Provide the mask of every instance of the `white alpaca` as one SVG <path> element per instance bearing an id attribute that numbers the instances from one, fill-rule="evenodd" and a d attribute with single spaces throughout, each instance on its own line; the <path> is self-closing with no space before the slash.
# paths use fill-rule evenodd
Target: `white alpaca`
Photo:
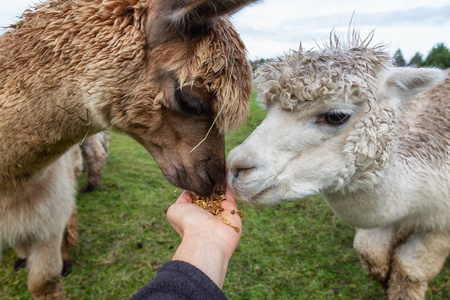
<path id="1" fill-rule="evenodd" d="M 237 197 L 250 202 L 267 204 L 285 200 L 295 200 L 320 192 L 336 214 L 345 222 L 359 228 L 355 240 L 355 247 L 370 274 L 382 283 L 389 299 L 423 299 L 430 280 L 439 273 L 450 250 L 450 96 L 450 79 L 426 93 L 422 92 L 442 82 L 447 74 L 437 69 L 395 68 L 381 46 L 370 47 L 357 36 L 345 46 L 337 39 L 318 51 L 299 51 L 259 68 L 255 79 L 260 101 L 267 107 L 267 117 L 243 144 L 231 151 L 228 158 L 228 183 Z"/>

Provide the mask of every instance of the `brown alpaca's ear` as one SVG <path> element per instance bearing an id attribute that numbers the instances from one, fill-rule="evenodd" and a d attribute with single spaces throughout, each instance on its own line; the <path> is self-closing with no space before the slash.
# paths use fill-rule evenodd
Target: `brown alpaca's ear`
<path id="1" fill-rule="evenodd" d="M 161 0 L 156 6 L 156 11 L 152 11 L 150 15 L 156 16 L 151 20 L 149 20 L 148 28 L 149 32 L 148 37 L 150 48 L 161 43 L 175 39 L 184 39 L 188 40 L 205 32 L 212 23 L 215 18 L 234 13 L 245 6 L 260 1 L 258 0 Z"/>

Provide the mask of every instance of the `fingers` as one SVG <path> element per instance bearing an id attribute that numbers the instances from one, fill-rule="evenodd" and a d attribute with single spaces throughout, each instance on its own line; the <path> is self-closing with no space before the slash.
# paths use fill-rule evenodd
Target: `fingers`
<path id="1" fill-rule="evenodd" d="M 168 221 L 172 224 L 172 226 L 178 222 L 180 218 L 183 214 L 180 211 L 179 205 L 180 207 L 180 205 L 192 203 L 192 199 L 190 195 L 187 191 L 183 191 L 181 195 L 178 198 L 169 208 L 167 212 L 167 217 Z"/>
<path id="2" fill-rule="evenodd" d="M 226 200 L 221 203 L 223 208 L 226 210 L 236 210 L 238 209 L 237 202 L 234 196 L 229 188 L 227 188 L 226 193 Z"/>
<path id="3" fill-rule="evenodd" d="M 223 224 L 228 225 L 236 232 L 242 232 L 242 222 L 240 216 L 237 212 L 238 208 L 236 200 L 230 189 L 226 189 L 226 200 L 220 203 L 224 211 L 218 215 L 212 215 L 211 213 L 197 205 L 193 205 L 192 195 L 187 191 L 183 191 L 176 201 L 169 208 L 167 212 L 167 218 L 169 222 L 178 234 L 183 238 L 185 231 L 192 231 L 196 232 L 205 224 L 209 224 L 215 226 L 223 226 Z"/>
<path id="4" fill-rule="evenodd" d="M 221 203 L 222 208 L 226 211 L 238 210 L 237 202 L 233 194 L 230 189 L 227 188 L 226 193 L 226 200 Z M 176 205 L 177 209 L 178 207 L 177 212 L 179 210 L 178 205 L 181 204 L 192 204 L 193 200 L 191 194 L 187 191 L 183 191 L 176 201 L 169 209 L 168 214 L 171 214 L 173 209 Z"/>
<path id="5" fill-rule="evenodd" d="M 189 193 L 188 191 L 184 190 L 181 195 L 180 195 L 175 203 L 192 203 L 192 198 Z"/>

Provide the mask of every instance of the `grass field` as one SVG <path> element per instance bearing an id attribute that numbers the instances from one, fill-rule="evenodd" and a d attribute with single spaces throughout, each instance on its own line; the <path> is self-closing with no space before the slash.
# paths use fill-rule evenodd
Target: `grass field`
<path id="1" fill-rule="evenodd" d="M 127 299 L 154 276 L 160 267 L 170 259 L 180 240 L 166 220 L 166 210 L 181 192 L 167 182 L 151 157 L 141 146 L 126 136 L 113 134 L 108 164 L 104 169 L 104 179 L 99 189 L 89 194 L 78 194 L 78 201 L 80 229 L 80 240 L 78 246 L 72 251 L 73 271 L 63 282 L 69 299 Z M 229 299 L 383 299 L 382 288 L 368 278 L 360 265 L 352 246 L 354 230 L 337 219 L 319 196 L 295 202 L 266 207 L 240 204 L 240 208 L 244 210 L 244 228 L 241 242 L 231 262 L 223 290 Z M 14 272 L 12 266 L 17 257 L 10 248 L 4 252 L 0 267 L 0 299 L 31 299 L 27 288 L 27 270 Z M 265 116 L 265 112 L 252 102 L 252 112 L 246 124 L 239 130 L 227 136 L 227 152 L 243 141 Z M 450 259 L 439 275 L 431 284 L 427 299 L 450 299 Z M 86 183 L 85 173 L 79 180 L 80 187 Z"/>

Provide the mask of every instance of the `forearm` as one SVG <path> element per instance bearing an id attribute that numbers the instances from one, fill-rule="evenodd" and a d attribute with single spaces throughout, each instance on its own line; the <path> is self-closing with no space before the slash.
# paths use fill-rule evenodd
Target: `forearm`
<path id="1" fill-rule="evenodd" d="M 226 300 L 226 297 L 216 283 L 211 280 L 207 275 L 196 267 L 187 262 L 177 260 L 173 260 L 164 264 L 158 272 L 158 274 L 145 286 L 138 291 L 131 299 L 134 300 L 157 300 L 164 299 L 168 300 L 197 299 Z"/>
<path id="2" fill-rule="evenodd" d="M 185 235 L 180 245 L 173 256 L 172 260 L 179 260 L 187 262 L 195 266 L 207 275 L 221 289 L 227 272 L 228 264 L 232 254 L 225 250 L 214 242 L 213 240 L 209 240 L 204 238 L 200 238 L 196 235 L 187 236 Z"/>

